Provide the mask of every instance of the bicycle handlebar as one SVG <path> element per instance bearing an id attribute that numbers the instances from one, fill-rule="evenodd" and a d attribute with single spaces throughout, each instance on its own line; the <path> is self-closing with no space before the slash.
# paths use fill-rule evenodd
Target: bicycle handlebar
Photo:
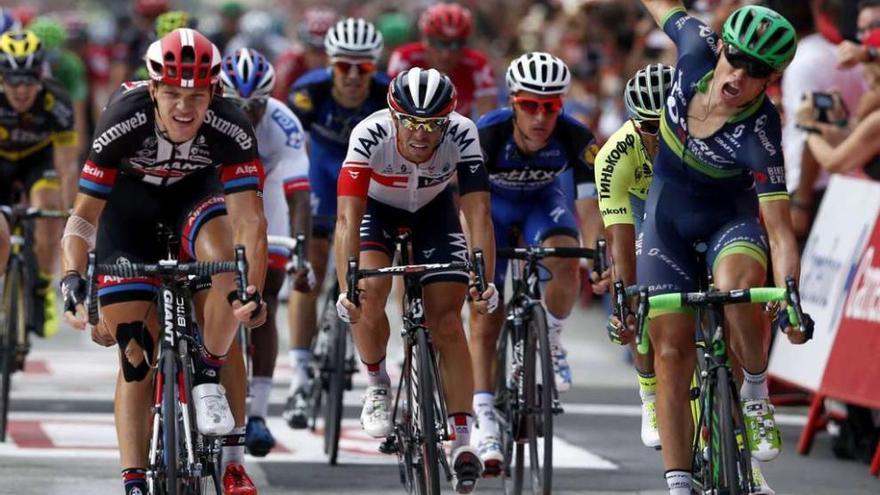
<path id="1" fill-rule="evenodd" d="M 359 269 L 358 260 L 353 256 L 348 259 L 347 282 L 348 286 L 347 291 L 347 298 L 356 305 L 359 305 L 359 292 L 356 288 L 358 281 L 362 279 L 369 278 L 402 276 L 404 277 L 421 276 L 433 273 L 456 271 L 463 271 L 468 272 L 473 270 L 471 262 L 459 262 L 424 264 L 402 265 L 392 266 L 374 269 Z"/>
<path id="2" fill-rule="evenodd" d="M 84 302 L 87 310 L 89 323 L 93 325 L 98 324 L 98 301 L 96 295 L 97 289 L 95 281 L 98 275 L 105 275 L 128 278 L 149 276 L 170 279 L 180 276 L 187 276 L 206 277 L 221 273 L 235 272 L 238 299 L 243 303 L 250 301 L 246 292 L 248 282 L 247 278 L 248 266 L 244 246 L 236 245 L 234 249 L 235 257 L 234 261 L 222 261 L 190 262 L 182 263 L 177 260 L 162 260 L 157 263 L 149 264 L 142 263 L 124 264 L 97 264 L 94 251 L 89 252 L 86 273 L 86 298 Z"/>
<path id="3" fill-rule="evenodd" d="M 41 209 L 36 207 L 0 205 L 0 210 L 8 219 L 16 218 L 20 220 L 46 218 L 62 219 L 70 216 L 70 211 L 66 210 L 55 210 Z"/>
<path id="4" fill-rule="evenodd" d="M 639 308 L 637 314 L 638 319 L 636 339 L 639 353 L 643 354 L 647 353 L 649 346 L 647 335 L 647 321 L 648 309 L 673 310 L 685 307 L 702 306 L 714 304 L 761 303 L 786 302 L 789 323 L 805 334 L 808 340 L 812 338 L 813 328 L 806 325 L 806 320 L 800 302 L 799 294 L 793 277 L 788 276 L 786 280 L 786 288 L 772 287 L 760 287 L 727 291 L 685 292 L 678 292 L 654 295 L 649 295 L 646 287 L 639 288 Z"/>
<path id="5" fill-rule="evenodd" d="M 547 257 L 570 258 L 585 258 L 594 259 L 596 256 L 596 249 L 577 247 L 545 247 L 532 246 L 520 248 L 498 248 L 496 252 L 498 257 L 518 259 L 522 260 L 535 259 L 542 259 Z"/>

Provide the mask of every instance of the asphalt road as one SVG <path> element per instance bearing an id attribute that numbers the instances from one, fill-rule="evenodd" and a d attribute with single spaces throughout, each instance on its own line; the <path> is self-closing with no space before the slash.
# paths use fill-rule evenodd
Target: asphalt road
<path id="1" fill-rule="evenodd" d="M 13 376 L 12 409 L 9 440 L 0 446 L 0 494 L 20 495 L 39 494 L 89 495 L 121 493 L 112 407 L 116 359 L 115 351 L 94 346 L 87 336 L 65 329 L 49 341 L 36 341 L 25 373 Z M 639 411 L 635 377 L 619 349 L 608 342 L 604 334 L 601 309 L 577 309 L 564 334 L 574 372 L 575 387 L 562 397 L 566 413 L 556 419 L 554 494 L 666 494 L 659 452 L 642 447 L 639 437 Z M 403 493 L 393 458 L 377 453 L 378 442 L 362 434 L 357 420 L 361 383 L 346 396 L 346 414 L 339 467 L 328 467 L 321 450 L 321 437 L 310 432 L 292 432 L 279 417 L 289 377 L 286 354 L 279 356 L 269 424 L 280 445 L 265 459 L 248 458 L 248 469 L 262 494 L 355 494 L 362 495 Z M 762 465 L 765 477 L 778 494 L 880 494 L 880 481 L 869 476 L 866 465 L 835 460 L 830 453 L 828 435 L 820 434 L 809 457 L 800 456 L 793 450 L 806 416 L 803 408 L 781 407 L 777 411 L 786 451 L 775 461 Z M 502 493 L 499 480 L 485 480 L 478 486 L 478 493 Z M 286 311 L 279 311 L 279 328 L 286 328 Z"/>

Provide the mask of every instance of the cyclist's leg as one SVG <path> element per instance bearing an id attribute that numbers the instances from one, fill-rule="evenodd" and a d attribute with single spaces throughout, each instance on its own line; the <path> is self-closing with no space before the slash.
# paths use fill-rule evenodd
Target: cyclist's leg
<path id="1" fill-rule="evenodd" d="M 729 326 L 731 347 L 742 367 L 744 379 L 741 389 L 741 395 L 753 456 L 762 461 L 767 461 L 776 457 L 781 449 L 781 440 L 770 403 L 767 382 L 768 347 L 769 337 L 758 305 L 730 305 L 725 308 L 725 316 Z M 721 290 L 727 290 L 761 286 L 766 282 L 768 248 L 763 231 L 755 216 L 734 219 L 718 231 L 722 234 L 712 240 L 709 262 L 713 268 L 715 284 Z"/>
<path id="2" fill-rule="evenodd" d="M 152 398 L 151 368 L 158 350 L 158 320 L 155 307 L 155 299 L 158 292 L 158 281 L 146 278 L 99 277 L 98 294 L 102 318 L 100 323 L 115 339 L 119 348 L 120 370 L 117 377 L 114 410 L 121 465 L 125 481 L 138 486 L 146 493 L 142 470 L 146 469 L 150 426 L 149 415 Z M 98 263 L 141 262 L 154 262 L 163 255 L 155 234 L 155 224 L 159 219 L 157 201 L 150 201 L 142 185 L 130 179 L 121 176 L 105 207 L 98 228 L 96 254 Z"/>
<path id="3" fill-rule="evenodd" d="M 37 314 L 38 318 L 42 315 L 43 321 L 35 321 L 35 328 L 40 335 L 51 336 L 58 331 L 58 318 L 55 303 L 55 293 L 51 285 L 57 260 L 64 223 L 63 219 L 37 219 L 34 223 L 34 251 L 38 265 L 37 278 L 35 285 L 37 304 L 41 304 L 43 311 Z M 26 185 L 29 192 L 29 201 L 31 206 L 42 209 L 61 210 L 62 206 L 60 186 L 52 168 L 51 153 L 39 153 L 39 157 L 48 156 L 48 159 L 31 160 L 21 165 L 28 166 L 34 165 L 33 171 L 29 173 Z"/>
<path id="4" fill-rule="evenodd" d="M 307 403 L 308 367 L 311 356 L 311 347 L 317 325 L 317 300 L 321 292 L 330 253 L 330 238 L 334 229 L 334 223 L 331 219 L 336 214 L 336 180 L 332 173 L 318 164 L 314 164 L 309 170 L 312 202 L 313 226 L 308 248 L 307 256 L 315 273 L 317 283 L 313 291 L 305 292 L 291 290 L 288 305 L 289 357 L 292 375 L 284 416 L 291 427 L 303 428 L 307 426 Z"/>
<path id="5" fill-rule="evenodd" d="M 264 420 L 267 416 L 276 357 L 278 352 L 278 336 L 275 321 L 278 304 L 278 294 L 286 278 L 283 260 L 273 266 L 270 258 L 270 268 L 268 269 L 263 294 L 268 307 L 267 319 L 265 324 L 250 331 L 252 354 L 252 375 L 250 385 L 251 400 L 247 414 L 246 445 L 252 455 L 265 456 L 276 443 Z"/>
<path id="6" fill-rule="evenodd" d="M 579 292 L 573 288 L 579 287 L 579 260 L 571 258 L 555 258 L 549 257 L 542 262 L 552 274 L 551 280 L 546 283 L 543 296 L 546 313 L 556 383 L 558 392 L 566 392 L 571 386 L 572 378 L 561 336 L 564 324 L 573 307 Z M 575 247 L 579 246 L 577 223 L 571 207 L 571 202 L 561 188 L 551 187 L 535 200 L 524 225 L 524 235 L 527 243 L 547 247 Z"/>
<path id="7" fill-rule="evenodd" d="M 496 257 L 495 262 L 494 280 L 501 303 L 494 313 L 486 315 L 480 314 L 471 306 L 469 313 L 469 349 L 472 359 L 474 375 L 474 393 L 472 406 L 476 416 L 475 443 L 484 462 L 491 461 L 487 465 L 487 469 L 496 470 L 500 467 L 501 452 L 498 427 L 494 412 L 496 379 L 495 374 L 504 370 L 497 370 L 497 342 L 505 317 L 504 302 L 504 288 L 508 262 L 507 258 Z M 519 222 L 521 209 L 505 198 L 496 195 L 491 198 L 494 235 L 497 248 L 510 247 L 513 224 Z"/>
<path id="8" fill-rule="evenodd" d="M 291 289 L 288 306 L 289 358 L 292 373 L 284 416 L 290 426 L 296 428 L 303 428 L 307 427 L 308 409 L 308 368 L 311 357 L 311 347 L 317 323 L 317 300 L 322 290 L 322 284 L 325 277 L 330 247 L 329 234 L 325 233 L 320 238 L 318 231 L 313 229 L 314 235 L 310 238 L 308 257 L 315 273 L 317 283 L 313 291 L 303 292 Z"/>
<path id="9" fill-rule="evenodd" d="M 106 298 L 102 298 L 101 310 L 102 318 L 100 323 L 114 336 L 118 344 L 120 368 L 116 382 L 114 404 L 114 417 L 120 456 L 120 466 L 122 470 L 134 471 L 145 470 L 148 466 L 148 451 L 151 427 L 148 417 L 152 403 L 152 373 L 150 365 L 156 357 L 157 341 L 159 332 L 155 305 L 152 301 L 134 300 L 109 304 L 105 304 Z M 122 288 L 125 284 L 116 284 L 114 288 Z M 118 291 L 115 296 L 122 295 Z"/>
<path id="10" fill-rule="evenodd" d="M 361 423 L 366 433 L 377 438 L 387 436 L 391 430 L 391 384 L 386 368 L 386 351 L 390 333 L 389 322 L 385 309 L 392 282 L 391 278 L 373 278 L 361 280 L 359 286 L 364 292 L 360 296 L 362 314 L 360 320 L 351 326 L 354 342 L 365 369 L 368 386 L 365 392 L 364 405 L 361 414 Z M 367 210 L 362 219 L 360 230 L 360 267 L 366 269 L 386 267 L 391 264 L 394 251 L 391 235 L 397 231 L 398 222 L 407 214 L 403 211 L 367 199 Z"/>
<path id="11" fill-rule="evenodd" d="M 461 316 L 469 279 L 466 272 L 448 272 L 423 276 L 426 321 L 437 353 L 440 384 L 443 388 L 450 430 L 453 434 L 450 465 L 453 471 L 453 483 L 457 493 L 470 492 L 484 469 L 478 452 L 470 446 L 470 434 L 473 426 L 472 403 L 474 388 L 472 362 Z M 415 263 L 446 263 L 467 260 L 467 248 L 452 195 L 447 191 L 430 202 L 415 214 L 417 219 L 413 228 L 413 251 Z"/>
<path id="12" fill-rule="evenodd" d="M 650 325 L 650 336 L 655 355 L 655 371 L 657 380 L 656 409 L 667 481 L 671 494 L 690 494 L 690 469 L 692 458 L 693 423 L 691 418 L 689 398 L 690 382 L 695 364 L 695 356 L 693 316 L 686 312 L 666 312 L 652 311 Z M 655 178 L 649 196 L 647 209 L 650 213 L 643 224 L 642 243 L 637 250 L 637 279 L 639 284 L 647 286 L 653 294 L 691 290 L 696 290 L 698 267 L 690 255 L 693 249 L 690 243 L 680 236 L 675 215 L 681 213 L 677 206 L 678 191 L 665 191 L 663 182 Z"/>

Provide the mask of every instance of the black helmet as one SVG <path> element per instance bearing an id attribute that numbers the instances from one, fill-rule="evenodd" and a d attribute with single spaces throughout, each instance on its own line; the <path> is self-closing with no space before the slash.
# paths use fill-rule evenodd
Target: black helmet
<path id="1" fill-rule="evenodd" d="M 387 99 L 389 107 L 398 113 L 423 118 L 445 117 L 455 110 L 457 101 L 455 88 L 449 77 L 434 69 L 411 68 L 398 74 L 389 85 Z"/>

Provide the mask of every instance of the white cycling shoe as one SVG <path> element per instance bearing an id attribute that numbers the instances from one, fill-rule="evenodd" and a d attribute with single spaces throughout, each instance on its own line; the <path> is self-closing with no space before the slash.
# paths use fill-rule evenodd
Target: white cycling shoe
<path id="1" fill-rule="evenodd" d="M 231 432 L 234 427 L 234 420 L 222 384 L 205 383 L 192 388 L 193 402 L 196 413 L 197 426 L 200 433 L 207 436 L 214 436 L 225 435 Z"/>
<path id="2" fill-rule="evenodd" d="M 656 399 L 653 397 L 643 401 L 641 407 L 641 440 L 646 447 L 660 449 L 660 437 L 657 423 L 656 406 Z"/>
<path id="3" fill-rule="evenodd" d="M 391 415 L 391 394 L 390 385 L 385 384 L 374 386 L 367 386 L 363 400 L 364 403 L 360 418 L 363 429 L 369 435 L 374 438 L 383 438 L 388 436 L 392 432 Z"/>

